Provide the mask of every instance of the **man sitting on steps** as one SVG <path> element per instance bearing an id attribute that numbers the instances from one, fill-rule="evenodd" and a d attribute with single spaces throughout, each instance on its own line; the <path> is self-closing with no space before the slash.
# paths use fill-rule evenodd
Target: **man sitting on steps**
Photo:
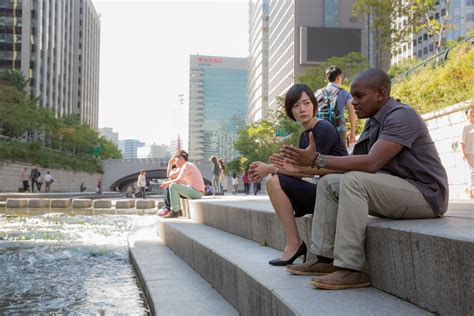
<path id="1" fill-rule="evenodd" d="M 330 289 L 342 289 L 366 287 L 370 285 L 370 277 L 362 272 L 366 261 L 365 244 L 368 215 L 398 219 L 418 219 L 442 217 L 448 207 L 448 182 L 447 175 L 424 121 L 411 107 L 400 103 L 390 97 L 391 82 L 386 73 L 377 69 L 369 69 L 357 75 L 351 85 L 352 102 L 358 118 L 369 118 L 351 156 L 332 156 L 319 154 L 311 136 L 309 145 L 305 150 L 285 145 L 282 154 L 288 163 L 300 166 L 310 166 L 314 168 L 325 168 L 347 173 L 325 175 L 319 181 L 312 227 L 312 242 L 311 251 L 316 254 L 317 258 L 304 264 L 287 266 L 287 271 L 293 274 L 306 275 L 320 275 L 312 279 L 311 284 L 317 288 Z"/>
<path id="2" fill-rule="evenodd" d="M 163 182 L 160 186 L 160 188 L 165 189 L 169 187 L 169 192 L 171 203 L 171 211 L 162 217 L 164 218 L 172 218 L 181 216 L 180 197 L 181 196 L 188 199 L 200 199 L 205 193 L 205 188 L 202 175 L 199 170 L 195 165 L 188 161 L 188 153 L 183 150 L 178 150 L 174 157 L 174 165 L 180 170 L 178 176 L 174 179 Z"/>

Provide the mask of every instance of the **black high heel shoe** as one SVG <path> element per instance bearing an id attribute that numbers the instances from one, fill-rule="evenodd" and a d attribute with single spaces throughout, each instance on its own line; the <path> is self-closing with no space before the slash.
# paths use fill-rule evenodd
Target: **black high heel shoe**
<path id="1" fill-rule="evenodd" d="M 303 255 L 304 256 L 303 263 L 305 263 L 306 262 L 307 248 L 305 243 L 304 240 L 296 252 L 290 259 L 286 260 L 282 260 L 278 258 L 273 260 L 269 261 L 269 264 L 276 266 L 285 266 L 291 264 L 299 257 Z"/>

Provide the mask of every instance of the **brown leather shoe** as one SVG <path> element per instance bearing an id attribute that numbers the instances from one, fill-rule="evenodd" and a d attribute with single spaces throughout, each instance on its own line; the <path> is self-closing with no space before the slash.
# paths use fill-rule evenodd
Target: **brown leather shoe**
<path id="1" fill-rule="evenodd" d="M 301 275 L 324 275 L 332 273 L 338 270 L 339 268 L 334 266 L 331 262 L 331 264 L 320 262 L 317 258 L 306 262 L 302 264 L 288 265 L 286 271 L 292 274 Z"/>
<path id="2" fill-rule="evenodd" d="M 340 268 L 339 270 L 330 274 L 316 278 L 312 278 L 311 283 L 312 286 L 323 289 L 334 290 L 369 287 L 371 283 L 370 278 L 366 273 L 360 272 L 347 269 Z"/>

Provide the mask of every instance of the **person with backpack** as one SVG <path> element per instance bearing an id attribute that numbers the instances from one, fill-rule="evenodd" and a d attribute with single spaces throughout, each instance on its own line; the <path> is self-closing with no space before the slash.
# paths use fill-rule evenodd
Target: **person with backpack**
<path id="1" fill-rule="evenodd" d="M 353 105 L 351 104 L 352 98 L 349 92 L 342 88 L 340 86 L 343 80 L 343 75 L 341 69 L 333 65 L 326 69 L 326 78 L 328 82 L 327 86 L 316 91 L 315 94 L 319 106 L 317 116 L 320 119 L 325 119 L 331 122 L 336 128 L 340 136 L 343 143 L 347 145 L 347 128 L 344 115 L 344 109 L 347 108 L 351 127 L 350 130 L 348 145 L 350 146 L 355 143 L 355 133 L 356 117 Z"/>

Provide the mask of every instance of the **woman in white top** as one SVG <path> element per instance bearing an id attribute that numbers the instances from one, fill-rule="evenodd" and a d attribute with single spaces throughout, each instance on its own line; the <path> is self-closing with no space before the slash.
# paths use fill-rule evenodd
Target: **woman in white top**
<path id="1" fill-rule="evenodd" d="M 140 175 L 139 173 L 137 184 L 143 198 L 144 200 L 146 197 L 146 192 L 145 194 L 146 184 L 146 172 L 145 170 L 141 170 Z"/>
<path id="2" fill-rule="evenodd" d="M 234 173 L 232 176 L 233 193 L 233 195 L 236 195 L 238 192 L 239 180 L 238 175 Z"/>

